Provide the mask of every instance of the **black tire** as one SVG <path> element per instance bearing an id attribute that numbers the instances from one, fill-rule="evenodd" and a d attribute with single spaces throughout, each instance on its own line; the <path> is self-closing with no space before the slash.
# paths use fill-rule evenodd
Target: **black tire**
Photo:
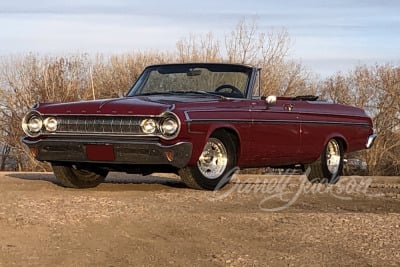
<path id="1" fill-rule="evenodd" d="M 83 167 L 75 165 L 71 165 L 52 163 L 52 168 L 55 176 L 62 186 L 72 188 L 91 188 L 97 186 L 104 181 L 109 171 L 93 167 Z"/>
<path id="2" fill-rule="evenodd" d="M 236 162 L 236 146 L 230 135 L 225 131 L 217 131 L 209 138 L 199 159 L 196 165 L 192 166 L 188 166 L 180 169 L 179 172 L 181 179 L 188 187 L 195 189 L 215 190 L 224 187 L 229 181 L 235 170 Z M 224 159 L 220 158 L 215 159 L 211 154 L 210 150 L 219 152 L 223 155 L 226 151 L 226 162 Z M 213 165 L 214 160 L 216 164 L 215 172 L 212 172 L 212 167 L 205 166 L 208 164 Z M 206 169 L 210 167 L 210 172 Z M 204 158 L 208 157 L 208 161 Z M 218 166 L 220 162 L 220 166 Z"/>
<path id="3" fill-rule="evenodd" d="M 331 139 L 324 148 L 323 152 L 318 160 L 310 164 L 305 165 L 306 176 L 310 182 L 315 183 L 325 183 L 334 184 L 338 182 L 343 169 L 344 155 L 344 150 L 342 142 L 336 139 Z"/>

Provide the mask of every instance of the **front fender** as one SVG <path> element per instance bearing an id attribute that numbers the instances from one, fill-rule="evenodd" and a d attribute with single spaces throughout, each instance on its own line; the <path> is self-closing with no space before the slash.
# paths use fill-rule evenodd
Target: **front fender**
<path id="1" fill-rule="evenodd" d="M 196 164 L 202 152 L 207 141 L 212 135 L 216 131 L 221 130 L 230 131 L 236 134 L 239 140 L 238 140 L 240 145 L 241 140 L 238 131 L 234 125 L 228 123 L 224 124 L 216 124 L 194 123 L 188 123 L 188 132 L 190 135 L 193 146 L 191 159 L 189 160 L 188 165 L 192 165 Z M 237 153 L 240 155 L 240 146 L 239 144 Z M 228 136 L 228 131 L 227 134 Z"/>

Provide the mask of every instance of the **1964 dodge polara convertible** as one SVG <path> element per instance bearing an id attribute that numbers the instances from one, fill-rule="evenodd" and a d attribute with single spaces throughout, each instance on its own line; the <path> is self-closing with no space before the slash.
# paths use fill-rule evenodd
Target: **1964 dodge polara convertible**
<path id="1" fill-rule="evenodd" d="M 228 182 L 233 169 L 273 166 L 286 167 L 300 166 L 304 169 L 309 180 L 313 182 L 337 182 L 343 167 L 344 153 L 360 150 L 371 147 L 375 138 L 371 119 L 359 108 L 319 101 L 313 96 L 281 97 L 265 97 L 260 94 L 260 69 L 246 65 L 193 63 L 156 65 L 147 67 L 124 98 L 66 103 L 38 103 L 23 119 L 22 126 L 26 136 L 22 139 L 38 160 L 50 162 L 56 177 L 63 186 L 77 188 L 93 187 L 104 181 L 109 171 L 148 174 L 155 172 L 169 172 L 178 173 L 185 184 L 191 188 L 212 190 L 220 188 Z"/>

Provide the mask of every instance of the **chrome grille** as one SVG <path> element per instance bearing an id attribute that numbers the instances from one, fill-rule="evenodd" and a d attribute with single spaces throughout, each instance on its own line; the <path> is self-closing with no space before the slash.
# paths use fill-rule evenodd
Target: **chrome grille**
<path id="1" fill-rule="evenodd" d="M 102 116 L 57 116 L 58 125 L 56 133 L 65 134 L 104 134 L 127 135 L 135 135 L 142 134 L 140 123 L 143 118 L 139 117 L 119 116 L 108 116 L 110 117 Z"/>

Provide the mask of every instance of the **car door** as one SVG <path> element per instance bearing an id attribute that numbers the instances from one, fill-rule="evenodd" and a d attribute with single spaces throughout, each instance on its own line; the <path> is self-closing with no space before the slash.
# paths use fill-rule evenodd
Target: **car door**
<path id="1" fill-rule="evenodd" d="M 253 157 L 255 162 L 262 163 L 262 166 L 269 165 L 281 165 L 294 164 L 298 162 L 300 153 L 300 114 L 296 110 L 295 101 L 288 99 L 278 99 L 275 104 L 267 104 L 265 100 L 253 100 L 251 103 L 251 113 L 252 121 L 251 128 Z"/>

